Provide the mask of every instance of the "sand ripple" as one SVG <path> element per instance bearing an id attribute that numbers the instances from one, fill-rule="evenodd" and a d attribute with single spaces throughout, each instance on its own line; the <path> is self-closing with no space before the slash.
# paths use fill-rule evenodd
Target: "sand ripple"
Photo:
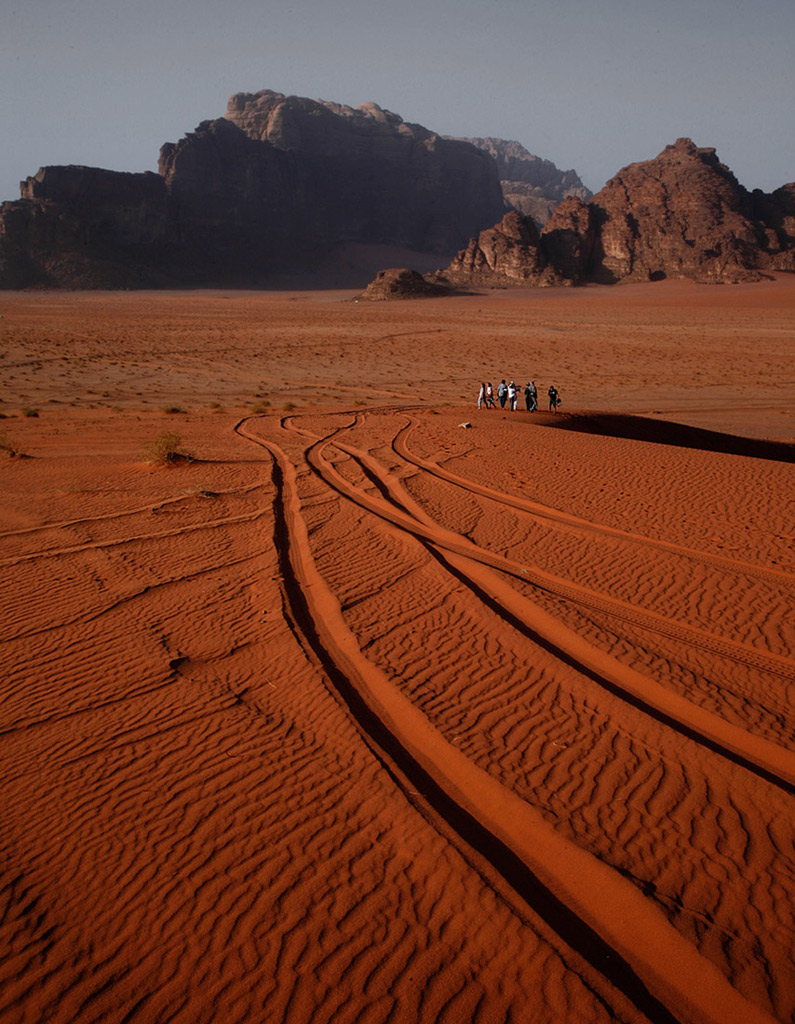
<path id="1" fill-rule="evenodd" d="M 168 474 L 151 479 L 149 502 L 97 497 L 88 508 L 63 495 L 34 523 L 9 522 L 2 543 L 0 736 L 4 746 L 0 892 L 0 1021 L 16 1022 L 288 1022 L 785 1021 L 795 1014 L 794 676 L 791 604 L 795 582 L 780 499 L 792 482 L 790 468 L 774 461 L 649 445 L 650 480 L 634 485 L 626 464 L 639 440 L 535 429 L 533 474 L 516 473 L 517 447 L 504 420 L 472 432 L 459 429 L 460 416 L 395 410 L 369 414 L 253 417 L 242 421 L 195 493 L 169 494 Z M 762 540 L 743 544 L 726 489 L 739 500 L 759 495 L 751 521 Z M 701 469 L 690 511 L 669 471 L 690 461 Z M 20 470 L 43 488 L 44 466 Z"/>

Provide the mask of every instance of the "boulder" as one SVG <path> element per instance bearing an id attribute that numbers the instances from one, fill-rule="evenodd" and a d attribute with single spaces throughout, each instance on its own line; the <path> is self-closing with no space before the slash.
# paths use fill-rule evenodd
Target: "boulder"
<path id="1" fill-rule="evenodd" d="M 384 301 L 419 298 L 436 297 L 447 294 L 449 290 L 442 285 L 426 279 L 419 272 L 406 268 L 391 268 L 379 272 L 357 299 L 372 301 Z"/>

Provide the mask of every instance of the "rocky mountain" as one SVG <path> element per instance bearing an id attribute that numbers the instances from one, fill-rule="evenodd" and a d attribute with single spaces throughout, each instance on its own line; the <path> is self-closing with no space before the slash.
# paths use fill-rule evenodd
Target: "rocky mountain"
<path id="1" fill-rule="evenodd" d="M 504 199 L 509 206 L 525 216 L 532 217 L 539 228 L 543 226 L 557 205 L 567 196 L 575 196 L 583 200 L 591 199 L 592 193 L 584 185 L 575 170 L 560 171 L 552 162 L 533 155 L 517 141 L 489 138 L 462 138 L 490 155 L 496 161 Z"/>
<path id="2" fill-rule="evenodd" d="M 264 91 L 232 96 L 225 117 L 205 122 L 177 143 L 162 146 L 158 173 L 128 174 L 87 167 L 46 167 L 21 184 L 21 199 L 0 205 L 0 287 L 156 287 L 269 284 L 281 275 L 313 272 L 312 284 L 363 285 L 373 273 L 355 269 L 370 265 L 396 266 L 390 253 L 410 254 L 416 270 L 439 264 L 452 252 L 459 251 L 445 271 L 427 276 L 434 285 L 462 287 L 607 283 L 680 277 L 713 282 L 752 280 L 769 270 L 795 270 L 795 182 L 768 194 L 746 191 L 712 150 L 681 138 L 653 160 L 626 166 L 594 197 L 563 193 L 581 189 L 577 178 L 533 157 L 514 142 L 449 140 L 370 103 L 356 108 Z M 513 209 L 507 216 L 498 174 L 531 174 L 562 197 L 539 233 L 533 218 Z M 344 262 L 350 267 L 350 279 L 339 279 Z"/>
<path id="3" fill-rule="evenodd" d="M 652 160 L 627 166 L 588 202 L 574 196 L 561 201 L 535 240 L 529 218 L 507 218 L 473 238 L 445 270 L 433 278 L 466 287 L 527 284 L 639 281 L 681 278 L 717 283 L 757 280 L 765 270 L 795 270 L 795 184 L 787 185 L 769 195 L 744 189 L 711 148 L 701 148 L 683 137 Z"/>
<path id="4" fill-rule="evenodd" d="M 589 279 L 606 282 L 674 277 L 725 282 L 754 278 L 760 270 L 795 269 L 795 236 L 787 231 L 780 198 L 746 191 L 727 167 L 719 162 L 714 148 L 699 148 L 689 139 L 683 138 L 665 149 L 655 160 L 631 165 L 621 170 L 591 201 L 597 231 L 585 274 Z M 550 230 L 567 230 L 570 226 L 566 210 L 548 224 Z"/>
<path id="5" fill-rule="evenodd" d="M 494 161 L 471 144 L 449 140 L 370 103 L 354 108 L 266 91 L 232 96 L 226 117 L 204 122 L 179 142 L 161 147 L 158 174 L 124 174 L 85 167 L 47 167 L 22 184 L 20 200 L 0 206 L 0 286 L 126 287 L 189 284 L 264 284 L 276 273 L 305 270 L 326 258 L 336 247 L 354 244 L 390 246 L 446 258 L 504 213 L 504 204 Z"/>

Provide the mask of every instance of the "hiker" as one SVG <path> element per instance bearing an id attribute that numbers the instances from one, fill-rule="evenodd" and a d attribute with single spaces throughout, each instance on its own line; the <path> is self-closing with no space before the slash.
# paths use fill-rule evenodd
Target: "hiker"
<path id="1" fill-rule="evenodd" d="M 483 404 L 486 399 L 486 386 L 485 382 L 481 382 L 477 402 L 478 409 L 481 409 Z"/>
<path id="2" fill-rule="evenodd" d="M 498 388 L 498 397 L 501 409 L 505 407 L 507 396 L 508 398 L 508 386 L 503 378 Z"/>
<path id="3" fill-rule="evenodd" d="M 531 381 L 526 384 L 524 391 L 527 412 L 535 412 L 537 409 L 537 389 L 534 381 Z"/>
<path id="4" fill-rule="evenodd" d="M 496 404 L 494 400 L 492 383 L 488 382 L 486 386 L 486 408 L 496 408 Z"/>
<path id="5" fill-rule="evenodd" d="M 549 400 L 549 410 L 556 413 L 557 407 L 560 403 L 558 392 L 554 385 L 550 385 L 548 392 Z"/>
<path id="6" fill-rule="evenodd" d="M 517 403 L 518 391 L 515 383 L 512 379 L 508 387 L 508 391 L 509 407 L 512 412 L 516 410 Z"/>

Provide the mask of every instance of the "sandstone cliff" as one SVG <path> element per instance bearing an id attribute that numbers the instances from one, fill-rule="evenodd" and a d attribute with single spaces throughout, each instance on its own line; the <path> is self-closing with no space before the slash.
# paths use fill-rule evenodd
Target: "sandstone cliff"
<path id="1" fill-rule="evenodd" d="M 0 287 L 15 288 L 39 285 L 88 288 L 157 287 L 173 281 L 169 268 L 175 257 L 164 182 L 154 173 L 131 174 L 78 166 L 44 168 L 21 184 L 21 199 L 0 206 Z"/>
<path id="2" fill-rule="evenodd" d="M 557 205 L 566 197 L 575 196 L 586 201 L 593 195 L 584 185 L 574 170 L 561 171 L 554 163 L 531 154 L 526 148 L 516 141 L 488 137 L 464 139 L 490 155 L 496 161 L 504 199 L 508 205 L 522 214 L 533 218 L 539 228 L 543 226 Z"/>
<path id="3" fill-rule="evenodd" d="M 683 277 L 716 284 L 759 279 L 764 270 L 795 270 L 795 184 L 783 187 L 770 195 L 745 190 L 727 168 L 717 160 L 714 149 L 696 147 L 690 139 L 680 139 L 652 160 L 627 166 L 587 203 L 574 196 L 562 200 L 535 240 L 528 219 L 514 217 L 478 234 L 436 278 L 471 287 L 513 286 L 521 284 L 644 281 Z"/>
<path id="4" fill-rule="evenodd" d="M 299 173 L 297 201 L 305 216 L 307 234 L 312 245 L 327 246 L 348 242 L 389 244 L 424 252 L 452 254 L 474 233 L 501 217 L 504 209 L 498 177 L 493 163 L 479 149 L 467 143 L 447 140 L 419 125 L 409 123 L 371 102 L 357 108 L 285 95 L 267 90 L 252 94 L 240 93 L 230 99 L 225 118 L 240 128 L 247 137 L 294 156 Z"/>
<path id="5" fill-rule="evenodd" d="M 428 279 L 461 287 L 604 283 L 683 277 L 712 282 L 752 280 L 768 270 L 795 270 L 795 182 L 768 194 L 746 191 L 711 150 L 682 138 L 653 160 L 626 166 L 590 201 L 574 194 L 562 199 L 540 233 L 531 218 L 504 208 L 497 166 L 508 172 L 535 162 L 519 145 L 487 140 L 497 157 L 466 142 L 446 140 L 372 104 L 353 108 L 266 92 L 233 95 L 225 118 L 204 122 L 192 134 L 161 149 L 159 174 L 127 174 L 87 167 L 49 167 L 23 182 L 21 199 L 0 205 L 0 287 L 163 287 L 185 285 L 265 285 L 281 273 L 314 270 L 316 287 L 341 248 L 369 247 L 381 253 L 398 248 L 429 259 L 460 249 L 445 271 Z M 556 188 L 566 191 L 572 182 L 559 172 Z M 364 285 L 369 275 L 346 284 Z"/>
<path id="6" fill-rule="evenodd" d="M 305 216 L 307 201 L 301 194 L 297 161 L 270 145 L 252 140 L 239 128 L 223 118 L 204 122 L 177 143 L 162 146 L 158 167 L 169 201 L 175 242 L 183 264 L 197 283 L 256 285 L 266 280 L 269 274 L 298 264 L 306 252 Z"/>
<path id="7" fill-rule="evenodd" d="M 504 204 L 494 161 L 473 145 L 450 141 L 371 104 L 353 108 L 265 91 L 231 97 L 226 117 L 204 122 L 179 142 L 162 147 L 158 174 L 124 174 L 85 167 L 47 167 L 22 185 L 22 199 L 0 206 L 0 286 L 131 287 L 182 284 L 265 284 L 277 273 L 301 271 L 317 266 L 337 248 L 351 244 L 394 247 L 449 258 L 470 236 L 503 216 Z"/>

